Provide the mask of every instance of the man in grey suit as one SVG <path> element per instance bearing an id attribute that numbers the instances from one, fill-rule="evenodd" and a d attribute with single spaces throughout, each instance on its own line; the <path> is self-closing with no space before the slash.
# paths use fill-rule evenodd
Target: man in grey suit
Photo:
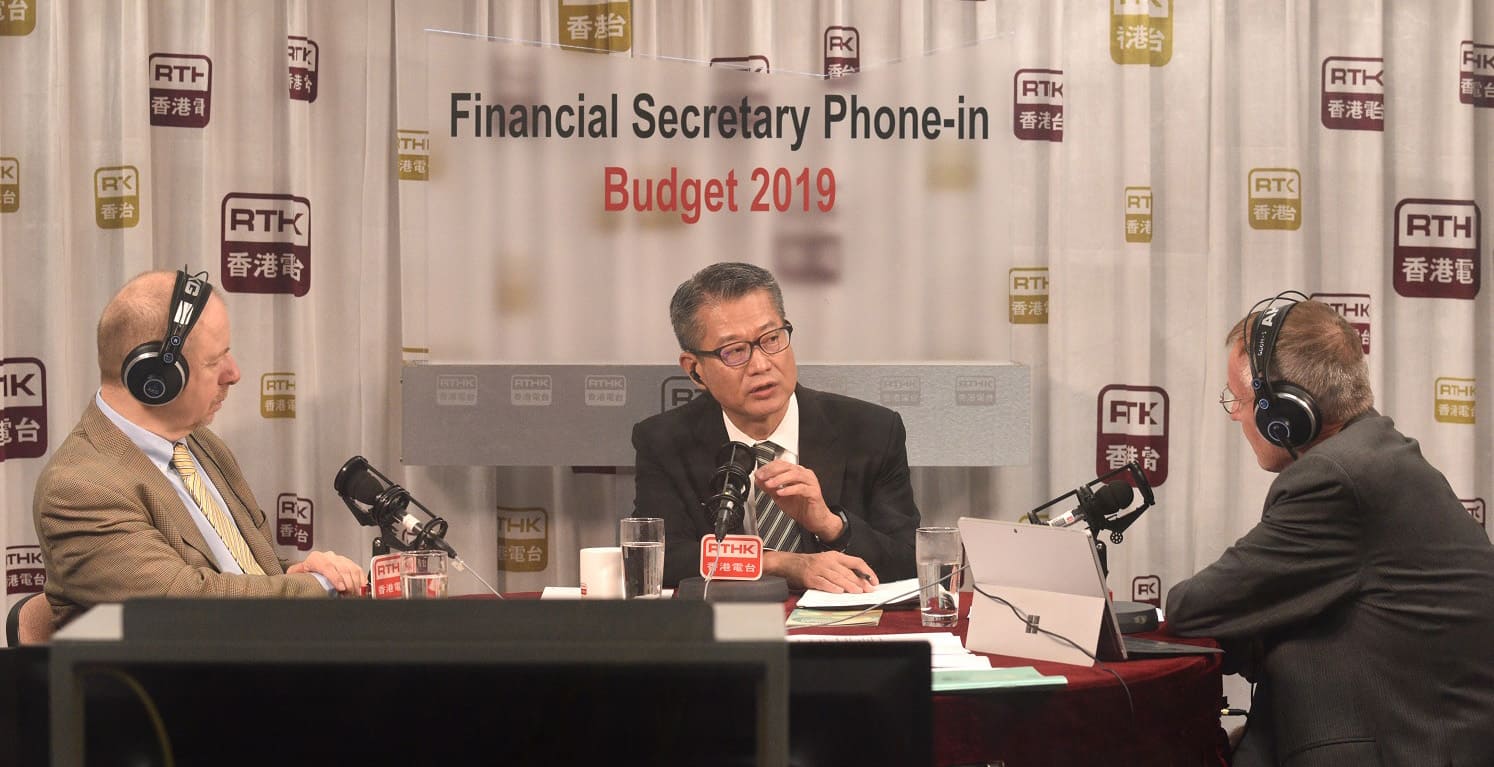
<path id="1" fill-rule="evenodd" d="M 1177 634 L 1217 637 L 1229 653 L 1230 664 L 1255 683 L 1249 718 L 1232 761 L 1233 765 L 1494 765 L 1494 546 L 1461 504 L 1445 477 L 1425 460 L 1416 441 L 1399 434 L 1391 419 L 1376 413 L 1359 335 L 1327 305 L 1314 301 L 1273 304 L 1240 320 L 1228 336 L 1228 385 L 1220 401 L 1240 426 L 1261 468 L 1279 475 L 1268 490 L 1262 519 L 1214 563 L 1171 589 L 1167 601 L 1167 627 Z"/>
<path id="2" fill-rule="evenodd" d="M 770 272 L 747 263 L 719 263 L 704 268 L 679 286 L 671 302 L 671 319 L 680 348 L 679 365 L 705 392 L 690 403 L 639 422 L 632 433 L 637 457 L 635 516 L 664 518 L 666 527 L 665 584 L 699 574 L 700 539 L 714 527 L 702 505 L 720 446 L 730 440 L 769 448 L 753 477 L 753 498 L 764 514 L 754 519 L 765 546 L 764 573 L 782 576 L 792 588 L 858 593 L 869 591 L 883 578 L 895 580 L 914 576 L 914 535 L 920 518 L 910 487 L 903 423 L 897 413 L 881 406 L 800 386 L 781 292 Z"/>
<path id="3" fill-rule="evenodd" d="M 90 605 L 139 597 L 242 597 L 358 595 L 365 580 L 360 566 L 332 552 L 311 552 L 304 561 L 286 566 L 271 547 L 267 515 L 257 504 L 234 457 L 225 444 L 207 427 L 241 375 L 230 350 L 229 318 L 225 304 L 207 283 L 169 272 L 149 272 L 129 281 L 103 309 L 97 335 L 100 388 L 75 428 L 53 455 L 37 482 L 33 513 L 47 573 L 45 592 L 59 627 Z M 189 318 L 180 355 L 188 374 L 173 397 L 156 397 L 166 384 L 162 377 L 132 388 L 129 362 L 150 357 L 146 343 L 166 337 L 169 318 Z M 134 391 L 143 387 L 147 402 Z"/>

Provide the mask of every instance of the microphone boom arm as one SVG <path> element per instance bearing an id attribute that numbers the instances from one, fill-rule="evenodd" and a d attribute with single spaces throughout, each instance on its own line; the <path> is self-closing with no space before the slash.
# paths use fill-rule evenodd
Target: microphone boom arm
<path id="1" fill-rule="evenodd" d="M 1141 493 L 1143 503 L 1134 509 L 1105 518 L 1103 523 L 1099 527 L 1110 531 L 1111 542 L 1117 544 L 1121 543 L 1125 532 L 1139 517 L 1143 512 L 1154 505 L 1155 497 L 1152 488 L 1139 465 L 1132 461 L 1101 476 L 1089 484 L 1103 482 L 1123 472 L 1129 472 L 1133 484 Z M 1098 530 L 1092 526 L 1091 531 L 1098 538 Z"/>
<path id="2" fill-rule="evenodd" d="M 440 548 L 454 554 L 445 542 L 448 523 L 360 456 L 356 456 L 344 465 L 334 486 L 343 502 L 361 525 L 380 528 L 381 535 L 375 538 L 372 545 L 372 554 L 377 556 L 389 553 L 391 549 L 401 551 L 412 551 L 427 548 Z M 368 509 L 361 508 L 346 492 L 341 484 L 344 477 L 361 470 L 365 470 L 383 482 L 385 486 Z M 411 503 L 422 511 L 430 520 L 420 526 L 420 531 L 407 543 L 401 538 L 399 522 L 405 517 L 405 511 Z"/>
<path id="3" fill-rule="evenodd" d="M 1037 514 L 1072 496 L 1078 496 L 1080 509 L 1089 509 L 1095 494 L 1091 488 L 1105 483 L 1112 478 L 1124 472 L 1128 472 L 1132 483 L 1141 493 L 1142 503 L 1134 509 L 1109 515 L 1101 513 L 1085 513 L 1083 517 L 1094 541 L 1104 575 L 1108 577 L 1108 554 L 1105 541 L 1100 540 L 1100 531 L 1109 531 L 1109 543 L 1120 544 L 1124 539 L 1124 532 L 1137 521 L 1140 515 L 1155 504 L 1155 497 L 1151 486 L 1140 466 L 1134 460 L 1108 472 L 1076 488 L 1035 508 L 1026 515 L 1028 522 L 1035 524 L 1043 524 Z"/>

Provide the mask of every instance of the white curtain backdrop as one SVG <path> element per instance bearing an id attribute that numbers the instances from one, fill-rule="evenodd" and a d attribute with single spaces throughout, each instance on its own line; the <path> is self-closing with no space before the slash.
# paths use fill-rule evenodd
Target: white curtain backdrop
<path id="1" fill-rule="evenodd" d="M 1100 422 L 1113 398 L 1165 402 L 1165 433 L 1151 437 L 1166 474 L 1152 509 L 1110 553 L 1116 598 L 1146 598 L 1206 564 L 1255 522 L 1269 481 L 1214 401 L 1224 382 L 1224 333 L 1257 299 L 1291 288 L 1328 296 L 1365 328 L 1378 408 L 1415 439 L 1480 521 L 1494 488 L 1494 430 L 1475 393 L 1493 377 L 1487 215 L 1494 202 L 1494 3 L 1477 0 L 1338 2 L 895 0 L 384 1 L 25 0 L 0 20 L 0 541 L 6 549 L 7 599 L 41 589 L 30 496 L 47 454 L 63 441 L 98 386 L 93 325 L 110 294 L 135 272 L 186 265 L 266 292 L 225 289 L 242 378 L 214 425 L 243 463 L 261 506 L 292 524 L 280 549 L 294 560 L 301 545 L 366 557 L 373 531 L 357 526 L 330 488 L 345 459 L 360 453 L 446 517 L 465 560 L 502 590 L 576 584 L 576 549 L 615 543 L 615 520 L 633 505 L 629 469 L 402 467 L 399 395 L 401 366 L 431 362 L 671 362 L 677 354 L 665 315 L 668 292 L 719 253 L 699 249 L 676 219 L 607 221 L 591 197 L 576 204 L 577 231 L 547 231 L 538 223 L 492 239 L 485 220 L 455 231 L 428 229 L 443 162 L 444 122 L 430 115 L 428 30 L 579 46 L 569 22 L 579 15 L 622 19 L 611 54 L 547 51 L 606 63 L 597 94 L 627 87 L 640 64 L 703 68 L 712 58 L 758 56 L 771 63 L 765 93 L 796 92 L 832 66 L 861 68 L 865 87 L 891 89 L 914 102 L 967 89 L 990 109 L 989 139 L 897 144 L 830 218 L 747 227 L 751 245 L 723 253 L 780 271 L 803 362 L 1014 360 L 1032 368 L 1034 433 L 1031 465 L 984 469 L 915 468 L 914 488 L 926 522 L 947 524 L 964 515 L 1010 518 L 1095 476 L 1105 454 Z M 229 212 L 269 198 L 304 214 L 300 279 L 231 273 L 224 240 Z M 531 207 L 494 211 L 495 219 L 555 220 L 556 166 L 530 158 L 489 183 Z M 507 520 L 544 510 L 548 567 L 535 573 L 500 569 L 499 544 Z M 491 277 L 492 305 L 472 307 L 466 327 L 447 328 L 432 270 L 466 268 Z M 865 150 L 829 141 L 801 165 L 830 164 L 854 179 Z M 1060 99 L 1022 98 L 1020 70 L 1059 70 Z M 652 168 L 711 156 L 662 144 L 630 159 Z M 810 270 L 795 272 L 773 232 L 809 237 Z M 568 248 L 582 230 L 613 225 L 606 247 Z M 825 234 L 877 248 L 815 251 L 812 238 Z M 826 50 L 829 27 L 853 27 L 857 45 Z M 1035 115 L 1062 104 L 1062 138 Z M 521 73 L 509 77 L 513 93 L 545 92 Z M 576 155 L 598 167 L 609 149 L 589 146 Z M 457 576 L 453 592 L 477 592 L 477 582 Z M 780 147 L 751 150 L 781 165 Z M 951 75 L 949 60 L 980 64 Z"/>

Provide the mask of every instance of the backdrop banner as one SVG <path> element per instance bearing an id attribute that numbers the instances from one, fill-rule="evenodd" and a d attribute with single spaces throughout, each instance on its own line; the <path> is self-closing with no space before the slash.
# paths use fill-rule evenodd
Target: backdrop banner
<path id="1" fill-rule="evenodd" d="M 1384 0 L 1380 3 L 949 0 L 441 0 L 371 4 L 360 0 L 122 0 L 112 3 L 9 0 L 0 5 L 0 377 L 0 529 L 8 602 L 44 587 L 30 504 L 37 476 L 98 389 L 94 327 L 104 303 L 129 276 L 151 268 L 206 270 L 228 304 L 241 380 L 212 426 L 234 450 L 287 558 L 327 548 L 364 560 L 374 534 L 347 514 L 330 486 L 338 466 L 359 453 L 451 522 L 451 541 L 472 568 L 505 591 L 577 584 L 579 548 L 617 544 L 617 519 L 633 509 L 630 466 L 404 466 L 399 382 L 408 365 L 448 363 L 670 365 L 679 354 L 666 315 L 672 289 L 706 263 L 742 259 L 772 269 L 782 283 L 799 361 L 813 366 L 1016 362 L 1030 370 L 1031 461 L 1019 466 L 914 468 L 914 493 L 928 524 L 953 524 L 960 515 L 1010 519 L 1126 461 L 1137 460 L 1156 488 L 1157 503 L 1109 553 L 1115 597 L 1162 603 L 1168 586 L 1208 563 L 1256 522 L 1270 480 L 1215 402 L 1225 382 L 1225 332 L 1258 299 L 1295 288 L 1333 304 L 1361 333 L 1380 410 L 1417 441 L 1481 525 L 1494 487 L 1494 428 L 1477 394 L 1494 377 L 1487 218 L 1494 196 L 1494 11 L 1475 0 Z M 932 406 L 933 387 L 887 379 L 870 398 L 904 411 Z M 508 390 L 543 402 L 541 381 L 517 381 Z M 452 593 L 480 592 L 477 580 L 453 572 Z M 597 381 L 596 403 L 616 402 L 616 385 Z"/>

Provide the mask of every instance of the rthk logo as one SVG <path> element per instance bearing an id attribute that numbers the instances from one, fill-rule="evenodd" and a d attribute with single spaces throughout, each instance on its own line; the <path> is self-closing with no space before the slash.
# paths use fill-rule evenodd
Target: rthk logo
<path id="1" fill-rule="evenodd" d="M 1129 186 L 1124 188 L 1125 206 L 1125 241 L 1135 243 L 1148 243 L 1152 241 L 1153 221 L 1153 202 L 1152 191 L 1149 186 Z"/>
<path id="2" fill-rule="evenodd" d="M 260 401 L 262 418 L 296 418 L 296 381 L 294 372 L 272 372 L 262 374 Z"/>
<path id="3" fill-rule="evenodd" d="M 427 181 L 429 177 L 430 140 L 428 131 L 399 129 L 397 133 L 398 150 L 397 157 L 397 175 L 399 180 Z"/>
<path id="4" fill-rule="evenodd" d="M 1325 127 L 1330 129 L 1384 131 L 1385 89 L 1383 59 L 1359 57 L 1327 57 L 1322 64 L 1320 119 Z"/>
<path id="5" fill-rule="evenodd" d="M 303 36 L 287 36 L 287 52 L 289 79 L 289 97 L 294 100 L 301 100 L 312 103 L 317 99 L 319 72 L 319 47 L 315 41 Z"/>
<path id="6" fill-rule="evenodd" d="M 1049 69 L 1018 69 L 1014 76 L 1014 94 L 1013 127 L 1017 139 L 1062 142 L 1064 133 L 1063 85 L 1063 70 Z"/>
<path id="7" fill-rule="evenodd" d="M 1009 270 L 1009 321 L 1013 324 L 1047 324 L 1049 316 L 1049 269 L 1045 267 L 1014 267 Z"/>
<path id="8" fill-rule="evenodd" d="M 824 33 L 824 70 L 826 78 L 832 79 L 861 72 L 861 65 L 859 31 L 856 27 L 842 26 L 829 26 Z"/>
<path id="9" fill-rule="evenodd" d="M 1163 388 L 1151 386 L 1108 385 L 1101 390 L 1098 397 L 1097 459 L 1096 472 L 1100 475 L 1134 462 L 1140 466 L 1152 486 L 1158 486 L 1165 482 L 1168 473 L 1169 397 Z"/>
<path id="10" fill-rule="evenodd" d="M 277 497 L 276 510 L 276 541 L 278 545 L 293 547 L 301 551 L 309 551 L 313 544 L 313 503 L 311 499 L 300 497 L 293 493 L 282 493 Z"/>
<path id="11" fill-rule="evenodd" d="M 1251 228 L 1266 230 L 1297 230 L 1301 227 L 1302 207 L 1301 173 L 1294 168 L 1256 168 L 1250 170 L 1248 176 L 1248 217 Z"/>
<path id="12" fill-rule="evenodd" d="M 1166 65 L 1170 60 L 1173 47 L 1173 0 L 1111 0 L 1110 49 L 1112 59 L 1117 65 L 1146 64 L 1156 67 Z"/>
<path id="13" fill-rule="evenodd" d="M 15 212 L 19 209 L 21 192 L 19 162 L 17 158 L 11 157 L 0 157 L 0 213 L 10 213 Z"/>
<path id="14" fill-rule="evenodd" d="M 0 462 L 13 459 L 43 457 L 47 451 L 47 399 L 45 366 L 38 358 L 14 358 L 0 359 Z"/>
<path id="15" fill-rule="evenodd" d="M 508 572 L 543 572 L 548 567 L 548 515 L 544 508 L 511 508 L 499 506 L 497 510 L 498 544 L 498 570 Z"/>
<path id="16" fill-rule="evenodd" d="M 257 293 L 288 293 L 299 297 L 308 294 L 311 282 L 311 227 L 310 204 L 307 198 L 284 194 L 258 194 L 230 193 L 224 197 L 222 205 L 222 251 L 221 278 L 224 289 L 230 292 Z"/>
<path id="17" fill-rule="evenodd" d="M 1461 41 L 1459 49 L 1459 98 L 1462 103 L 1481 108 L 1494 108 L 1494 45 L 1481 44 L 1470 41 Z"/>
<path id="18" fill-rule="evenodd" d="M 133 228 L 140 222 L 140 173 L 134 166 L 110 166 L 98 168 L 94 174 L 95 218 L 97 226 L 104 229 Z"/>
<path id="19" fill-rule="evenodd" d="M 150 124 L 160 126 L 202 128 L 208 125 L 211 114 L 212 62 L 208 56 L 190 54 L 156 53 L 149 56 L 148 73 L 150 84 Z"/>
<path id="20" fill-rule="evenodd" d="M 1446 298 L 1471 300 L 1477 295 L 1480 285 L 1481 220 L 1479 206 L 1472 200 L 1404 199 L 1395 207 L 1395 236 L 1393 254 L 1393 283 L 1397 294 L 1408 297 Z"/>

